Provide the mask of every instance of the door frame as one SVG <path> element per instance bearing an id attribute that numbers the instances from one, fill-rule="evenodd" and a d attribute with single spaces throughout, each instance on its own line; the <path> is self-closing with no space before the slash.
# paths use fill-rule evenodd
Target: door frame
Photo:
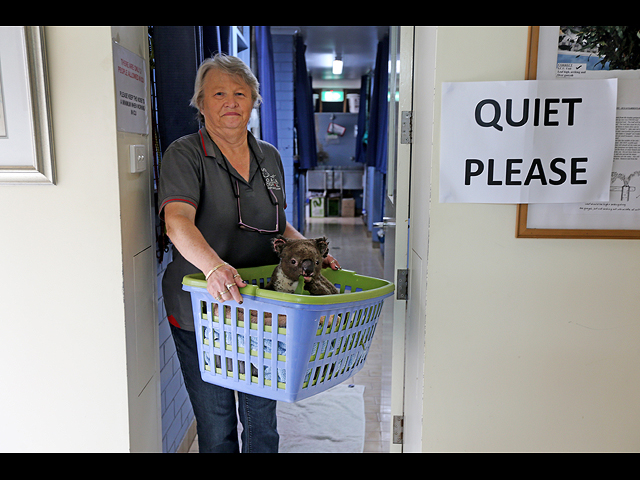
<path id="1" fill-rule="evenodd" d="M 409 240 L 409 280 L 407 313 L 405 328 L 405 396 L 404 439 L 403 452 L 422 452 L 424 433 L 424 410 L 426 339 L 426 320 L 430 215 L 431 201 L 432 169 L 434 158 L 433 142 L 435 119 L 437 33 L 438 27 L 423 26 L 415 27 L 414 44 L 413 85 L 413 105 L 412 128 L 413 134 L 411 171 L 410 175 L 411 195 L 411 228 Z"/>
<path id="2" fill-rule="evenodd" d="M 389 142 L 387 184 L 385 194 L 385 218 L 383 223 L 385 227 L 385 278 L 397 282 L 397 271 L 409 268 L 409 249 L 410 179 L 412 144 L 402 140 L 403 112 L 411 112 L 413 108 L 413 48 L 415 27 L 400 27 L 390 26 L 390 60 L 392 64 L 399 60 L 400 71 L 391 71 L 389 85 L 390 96 L 389 109 Z M 405 417 L 405 327 L 408 301 L 396 294 L 391 302 L 387 302 L 385 318 L 391 318 L 390 401 L 390 453 L 402 453 L 404 444 L 398 442 L 397 437 L 398 431 L 394 429 L 394 420 Z M 398 99 L 396 104 L 394 95 L 398 91 Z"/>
<path id="3" fill-rule="evenodd" d="M 394 174 L 397 179 L 395 206 L 395 271 L 401 268 L 408 268 L 407 300 L 393 300 L 393 321 L 391 391 L 391 423 L 392 439 L 389 452 L 421 452 L 423 444 L 424 420 L 425 358 L 427 283 L 431 178 L 433 148 L 437 27 L 400 27 L 400 45 L 399 112 L 411 111 L 411 144 L 402 143 L 398 136 L 397 147 L 397 168 Z M 402 444 L 393 443 L 393 419 L 396 415 L 403 419 Z M 389 125 L 396 135 L 401 135 L 401 129 Z M 390 151 L 390 163 L 393 158 Z"/>

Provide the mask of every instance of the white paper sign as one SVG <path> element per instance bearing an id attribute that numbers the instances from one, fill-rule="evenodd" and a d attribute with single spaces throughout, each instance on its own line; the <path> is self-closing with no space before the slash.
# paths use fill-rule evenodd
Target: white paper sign
<path id="1" fill-rule="evenodd" d="M 617 79 L 593 80 L 529 81 L 442 83 L 441 151 L 440 156 L 440 203 L 566 203 L 608 201 L 615 140 Z"/>
<path id="2" fill-rule="evenodd" d="M 119 131 L 142 134 L 148 134 L 148 115 L 146 79 L 146 67 L 144 59 L 114 42 L 113 52 L 117 103 L 117 127 Z"/>

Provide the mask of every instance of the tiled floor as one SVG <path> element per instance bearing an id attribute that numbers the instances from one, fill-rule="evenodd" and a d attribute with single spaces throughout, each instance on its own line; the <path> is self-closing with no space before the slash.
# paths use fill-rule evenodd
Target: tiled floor
<path id="1" fill-rule="evenodd" d="M 384 354 L 383 347 L 391 343 L 391 319 L 380 318 L 364 367 L 348 382 L 365 386 L 365 418 L 366 424 L 364 453 L 373 453 L 388 452 L 390 444 L 390 380 L 386 374 L 388 370 L 383 363 Z M 383 278 L 383 261 L 379 248 L 372 246 L 371 238 L 366 229 L 361 218 L 328 217 L 309 219 L 305 236 L 312 238 L 326 235 L 329 241 L 329 248 L 332 255 L 337 258 L 343 268 L 355 271 L 360 274 L 379 278 Z M 197 437 L 188 453 L 198 453 Z"/>

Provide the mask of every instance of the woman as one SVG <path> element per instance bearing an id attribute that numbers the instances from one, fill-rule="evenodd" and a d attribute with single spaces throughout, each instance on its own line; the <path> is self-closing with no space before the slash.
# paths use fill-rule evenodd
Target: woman
<path id="1" fill-rule="evenodd" d="M 159 189 L 160 214 L 166 223 L 167 233 L 175 247 L 173 261 L 167 268 L 163 280 L 163 296 L 186 386 L 196 417 L 200 452 L 238 452 L 235 396 L 233 391 L 201 381 L 199 370 L 190 296 L 181 289 L 183 276 L 201 271 L 205 274 L 208 292 L 219 301 L 243 302 L 238 289 L 246 285 L 237 272 L 239 268 L 279 263 L 270 240 L 279 233 L 289 238 L 305 238 L 285 220 L 284 173 L 279 153 L 272 145 L 255 139 L 247 129 L 252 110 L 261 101 L 256 78 L 245 64 L 235 57 L 217 55 L 202 64 L 198 71 L 191 105 L 198 109 L 199 120 L 205 124 L 197 133 L 183 137 L 172 143 L 164 154 Z M 243 452 L 277 452 L 279 436 L 276 427 L 276 401 L 238 392 L 238 413 L 244 428 L 242 436 Z M 337 269 L 341 267 L 330 254 L 325 260 L 325 265 Z"/>

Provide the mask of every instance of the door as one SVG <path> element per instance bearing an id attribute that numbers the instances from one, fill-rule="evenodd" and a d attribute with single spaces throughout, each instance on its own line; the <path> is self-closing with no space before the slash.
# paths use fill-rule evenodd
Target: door
<path id="1" fill-rule="evenodd" d="M 427 273 L 429 242 L 429 223 L 432 179 L 431 174 L 433 158 L 434 107 L 437 27 L 415 26 L 414 34 L 413 53 L 412 125 L 411 164 L 405 188 L 410 189 L 411 221 L 407 262 L 409 271 L 407 304 L 405 326 L 404 359 L 404 417 L 403 452 L 422 452 L 424 393 L 426 380 L 424 374 L 425 357 L 427 289 Z"/>
<path id="2" fill-rule="evenodd" d="M 390 452 L 402 452 L 403 448 L 398 437 L 399 431 L 394 428 L 394 419 L 399 420 L 404 416 L 405 325 L 407 309 L 407 300 L 398 281 L 398 271 L 407 271 L 408 265 L 409 214 L 410 189 L 411 145 L 403 133 L 403 123 L 407 126 L 407 113 L 412 111 L 413 57 L 414 27 L 390 27 L 390 55 L 389 90 L 388 171 L 383 222 L 375 225 L 384 229 L 384 269 L 385 279 L 396 282 L 396 294 L 391 301 L 385 302 L 384 318 L 388 319 L 384 325 L 385 339 L 391 338 L 390 344 L 385 343 L 383 364 L 390 368 L 389 384 L 391 399 L 390 425 L 391 435 Z"/>
<path id="3" fill-rule="evenodd" d="M 392 439 L 390 452 L 422 452 L 423 423 L 426 299 L 432 147 L 434 112 L 436 42 L 437 27 L 392 27 L 390 37 L 390 60 L 392 64 L 398 60 L 396 70 L 390 71 L 390 94 L 389 136 L 389 160 L 384 221 L 380 223 L 385 232 L 385 278 L 396 282 L 397 291 L 402 291 L 402 286 L 398 279 L 398 270 L 407 269 L 406 300 L 395 296 L 393 302 L 385 302 L 385 318 L 391 318 L 392 338 L 390 352 L 382 352 L 391 358 L 391 419 L 397 417 L 403 420 L 401 443 L 393 443 L 393 420 L 390 427 Z M 402 126 L 410 122 L 411 138 L 406 139 Z M 411 112 L 410 120 L 405 112 Z"/>

